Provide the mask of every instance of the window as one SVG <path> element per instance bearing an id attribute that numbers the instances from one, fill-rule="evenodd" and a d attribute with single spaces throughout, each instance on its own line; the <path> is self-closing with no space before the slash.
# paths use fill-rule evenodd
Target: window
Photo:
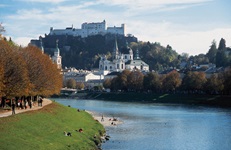
<path id="1" fill-rule="evenodd" d="M 117 69 L 119 69 L 119 64 L 117 64 Z"/>
<path id="2" fill-rule="evenodd" d="M 123 69 L 123 64 L 121 64 L 121 69 Z"/>

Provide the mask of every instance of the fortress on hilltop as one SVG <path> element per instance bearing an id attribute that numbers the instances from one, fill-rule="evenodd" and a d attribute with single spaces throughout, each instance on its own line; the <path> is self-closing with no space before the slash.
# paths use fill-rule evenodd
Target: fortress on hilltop
<path id="1" fill-rule="evenodd" d="M 103 22 L 93 23 L 83 23 L 80 29 L 73 28 L 73 24 L 72 27 L 68 27 L 65 29 L 53 29 L 53 27 L 50 28 L 50 32 L 49 35 L 66 35 L 81 36 L 82 38 L 87 37 L 93 35 L 97 35 L 99 34 L 104 35 L 108 33 L 114 34 L 125 35 L 126 35 L 126 31 L 125 24 L 121 24 L 121 27 L 115 27 L 117 26 L 111 27 L 107 27 L 106 21 L 104 20 Z"/>

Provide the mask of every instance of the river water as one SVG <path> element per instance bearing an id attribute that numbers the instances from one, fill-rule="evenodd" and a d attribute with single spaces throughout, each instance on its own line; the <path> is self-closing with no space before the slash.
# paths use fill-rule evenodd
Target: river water
<path id="1" fill-rule="evenodd" d="M 107 134 L 111 136 L 110 140 L 102 145 L 102 150 L 231 150 L 231 109 L 215 108 L 199 106 L 156 104 L 150 104 L 119 102 L 115 102 L 95 100 L 83 100 L 61 99 L 54 99 L 58 102 L 65 105 L 69 105 L 72 107 L 97 112 L 106 116 L 115 117 L 124 122 L 122 125 L 106 127 Z"/>

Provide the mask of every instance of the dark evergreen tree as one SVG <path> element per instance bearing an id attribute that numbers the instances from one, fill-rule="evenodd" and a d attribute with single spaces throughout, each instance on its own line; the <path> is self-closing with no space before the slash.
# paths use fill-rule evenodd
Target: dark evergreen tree
<path id="1" fill-rule="evenodd" d="M 212 45 L 211 45 L 209 50 L 207 54 L 206 54 L 208 58 L 210 63 L 214 63 L 215 65 L 216 61 L 216 57 L 217 51 L 216 41 L 214 39 L 212 42 Z"/>
<path id="2" fill-rule="evenodd" d="M 225 50 L 226 48 L 226 43 L 225 39 L 221 38 L 221 41 L 220 39 L 218 50 Z"/>
<path id="3" fill-rule="evenodd" d="M 225 51 L 221 50 L 222 51 L 218 51 L 216 55 L 216 66 L 218 67 L 227 66 L 228 64 L 228 59 L 225 53 Z"/>

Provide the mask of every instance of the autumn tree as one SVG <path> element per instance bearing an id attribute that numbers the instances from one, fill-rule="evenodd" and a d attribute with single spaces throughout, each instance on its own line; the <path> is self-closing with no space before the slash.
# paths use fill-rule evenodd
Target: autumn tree
<path id="1" fill-rule="evenodd" d="M 150 90 L 156 92 L 160 90 L 161 84 L 160 79 L 158 74 L 153 72 L 151 72 L 147 74 L 144 76 L 143 82 L 143 86 L 145 90 Z"/>
<path id="2" fill-rule="evenodd" d="M 29 94 L 33 96 L 37 95 L 41 95 L 48 96 L 53 94 L 57 94 L 59 93 L 62 86 L 62 75 L 60 74 L 60 70 L 57 69 L 57 65 L 52 62 L 50 58 L 46 55 L 42 53 L 40 49 L 34 46 L 28 46 L 28 47 L 21 49 L 20 53 L 23 57 L 27 64 L 27 70 L 29 70 L 30 88 Z"/>
<path id="3" fill-rule="evenodd" d="M 71 78 L 69 79 L 67 79 L 66 82 L 66 87 L 69 88 L 75 89 L 77 84 L 75 80 L 76 79 Z"/>
<path id="4" fill-rule="evenodd" d="M 205 86 L 205 90 L 211 94 L 217 93 L 221 93 L 223 90 L 224 89 L 223 78 L 221 75 L 216 74 L 212 74 L 210 78 L 208 78 L 206 83 Z"/>
<path id="5" fill-rule="evenodd" d="M 80 82 L 77 82 L 76 85 L 76 89 L 80 90 L 84 89 L 85 86 L 84 83 Z"/>
<path id="6" fill-rule="evenodd" d="M 3 64 L 0 59 L 0 97 L 4 96 L 3 95 L 4 83 L 3 85 L 4 75 L 4 71 Z"/>
<path id="7" fill-rule="evenodd" d="M 111 87 L 111 83 L 112 79 L 111 79 L 107 78 L 109 79 L 105 79 L 103 83 L 103 87 L 106 89 L 110 89 Z"/>
<path id="8" fill-rule="evenodd" d="M 129 75 L 127 79 L 128 79 L 128 88 L 133 91 L 139 91 L 143 89 L 143 78 L 144 76 L 140 71 L 136 70 L 137 71 L 132 71 Z"/>
<path id="9" fill-rule="evenodd" d="M 186 90 L 194 92 L 198 92 L 204 90 L 204 86 L 207 80 L 204 72 L 189 72 L 191 71 L 187 72 L 182 81 L 182 87 L 185 91 Z"/>
<path id="10" fill-rule="evenodd" d="M 54 64 L 50 58 L 49 57 L 49 56 L 43 54 L 41 58 L 40 58 L 43 63 L 41 63 L 41 76 L 42 74 L 41 82 L 42 88 L 41 95 L 49 96 L 55 94 L 59 94 L 62 87 L 62 77 L 61 70 L 59 69 L 57 69 L 57 64 Z"/>
<path id="11" fill-rule="evenodd" d="M 230 94 L 231 92 L 231 79 L 230 81 L 231 77 L 231 68 L 229 68 L 229 69 L 225 71 L 223 75 L 224 83 L 224 90 L 226 94 Z"/>
<path id="12" fill-rule="evenodd" d="M 29 81 L 28 75 L 28 71 L 26 68 L 26 64 L 23 58 L 17 53 L 18 49 L 17 47 L 10 46 L 6 41 L 0 40 L 0 51 L 1 51 L 0 55 L 0 59 L 3 66 L 3 83 L 4 89 L 2 90 L 3 96 L 10 98 L 23 95 L 28 93 Z"/>
<path id="13" fill-rule="evenodd" d="M 118 80 L 119 88 L 124 91 L 127 91 L 128 87 L 128 76 L 130 75 L 131 71 L 127 70 L 123 70 L 125 71 L 122 71 L 122 73 L 118 75 Z"/>
<path id="14" fill-rule="evenodd" d="M 120 86 L 119 79 L 118 77 L 114 77 L 111 81 L 111 85 L 110 88 L 112 91 L 116 91 L 120 90 Z"/>
<path id="15" fill-rule="evenodd" d="M 181 84 L 180 74 L 176 71 L 173 71 L 169 73 L 164 77 L 166 78 L 163 78 L 162 85 L 163 90 L 172 92 L 172 91 L 174 92 Z"/>

